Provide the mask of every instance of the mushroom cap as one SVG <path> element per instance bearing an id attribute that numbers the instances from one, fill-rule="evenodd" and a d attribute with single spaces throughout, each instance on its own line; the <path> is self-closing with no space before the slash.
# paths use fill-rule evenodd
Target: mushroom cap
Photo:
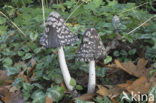
<path id="1" fill-rule="evenodd" d="M 45 33 L 43 35 L 40 39 L 40 44 L 48 48 L 55 48 L 67 45 L 71 45 L 75 43 L 77 40 L 78 42 L 78 38 L 77 36 L 72 34 L 72 33 L 66 25 L 64 20 L 61 16 L 60 14 L 55 11 L 54 11 L 49 14 L 51 15 L 49 15 L 47 20 L 46 23 Z"/>
<path id="2" fill-rule="evenodd" d="M 119 29 L 119 28 L 121 25 L 121 23 L 119 18 L 116 14 L 115 16 L 113 16 L 112 20 L 112 24 L 114 29 Z"/>
<path id="3" fill-rule="evenodd" d="M 92 60 L 96 60 L 102 58 L 104 58 L 106 55 L 106 51 L 104 46 L 102 42 L 100 37 L 97 32 L 94 28 L 89 28 L 89 30 L 88 28 L 84 34 L 81 45 L 80 44 L 80 48 L 77 54 L 77 56 L 76 60 L 81 61 L 83 61 L 88 62 Z"/>

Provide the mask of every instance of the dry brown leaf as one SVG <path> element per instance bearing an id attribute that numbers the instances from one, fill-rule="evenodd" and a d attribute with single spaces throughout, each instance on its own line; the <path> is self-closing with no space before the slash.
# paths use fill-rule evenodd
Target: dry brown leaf
<path id="1" fill-rule="evenodd" d="M 90 93 L 88 94 L 84 94 L 78 97 L 80 100 L 88 101 L 89 100 L 94 99 L 92 98 L 96 95 L 94 93 Z"/>
<path id="2" fill-rule="evenodd" d="M 2 70 L 0 70 L 0 84 L 1 86 L 5 86 L 10 84 L 14 81 L 10 79 L 7 75 L 6 71 Z"/>
<path id="3" fill-rule="evenodd" d="M 121 84 L 116 85 L 120 88 L 125 89 L 133 83 L 132 81 L 128 80 L 126 81 L 128 82 Z"/>
<path id="4" fill-rule="evenodd" d="M 24 82 L 29 82 L 29 81 L 27 76 L 23 74 L 23 72 L 22 72 L 20 73 L 19 73 L 17 77 L 23 78 L 24 80 Z"/>
<path id="5" fill-rule="evenodd" d="M 98 87 L 99 89 L 96 93 L 102 96 L 107 96 L 112 99 L 113 98 L 115 98 L 119 96 L 122 92 L 123 91 L 119 88 L 115 86 L 108 85 L 104 85 L 107 87 L 104 87 L 100 85 L 98 85 Z"/>
<path id="6" fill-rule="evenodd" d="M 32 66 L 32 68 L 36 66 L 37 63 L 36 62 L 33 57 L 30 61 Z"/>
<path id="7" fill-rule="evenodd" d="M 149 82 L 151 83 L 151 87 L 156 86 L 156 73 L 150 78 Z"/>
<path id="8" fill-rule="evenodd" d="M 108 88 L 106 88 L 101 85 L 97 85 L 99 90 L 96 92 L 98 94 L 102 96 L 108 96 L 109 95 L 109 91 Z"/>
<path id="9" fill-rule="evenodd" d="M 1 98 L 4 103 L 24 103 L 23 97 L 21 93 L 19 92 L 21 91 L 16 91 L 16 93 L 10 92 L 9 93 L 10 86 L 2 86 L 4 87 L 0 87 L 0 95 L 4 96 Z"/>
<path id="10" fill-rule="evenodd" d="M 20 91 L 19 88 L 15 87 L 17 86 L 12 86 L 11 88 L 10 86 L 9 92 L 15 93 L 16 91 Z"/>
<path id="11" fill-rule="evenodd" d="M 145 94 L 150 90 L 151 86 L 151 84 L 145 76 L 143 76 L 133 82 L 132 85 L 131 85 L 126 88 L 129 93 L 133 93 L 132 92 L 136 94 L 141 94 L 139 93 Z"/>
<path id="12" fill-rule="evenodd" d="M 46 103 L 53 103 L 53 98 L 51 98 L 47 96 L 46 99 Z"/>
<path id="13" fill-rule="evenodd" d="M 146 66 L 148 61 L 143 58 L 142 58 L 138 60 L 137 65 L 134 65 L 134 63 L 130 61 L 126 63 L 121 63 L 117 60 L 115 60 L 115 64 L 121 69 L 125 71 L 131 75 L 135 76 L 136 77 L 146 76 L 147 77 L 149 73 L 149 71 L 152 69 L 148 69 L 144 66 Z"/>

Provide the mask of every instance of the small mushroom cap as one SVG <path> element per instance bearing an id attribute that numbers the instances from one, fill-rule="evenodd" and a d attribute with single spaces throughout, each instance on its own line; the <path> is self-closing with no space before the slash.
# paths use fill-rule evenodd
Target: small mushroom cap
<path id="1" fill-rule="evenodd" d="M 71 45 L 75 43 L 77 40 L 78 42 L 78 40 L 77 36 L 72 34 L 72 33 L 66 25 L 64 20 L 63 19 L 60 15 L 60 14 L 55 11 L 54 11 L 50 13 L 46 22 L 46 26 L 44 35 L 40 38 L 40 44 L 48 48 L 55 48 L 67 45 Z"/>
<path id="2" fill-rule="evenodd" d="M 96 60 L 100 58 L 104 58 L 106 55 L 106 51 L 104 46 L 102 42 L 100 37 L 97 32 L 94 28 L 89 28 L 89 30 L 88 28 L 84 34 L 81 45 L 80 44 L 80 48 L 77 54 L 77 56 L 76 60 L 81 61 L 83 61 L 88 62 L 92 60 Z"/>
<path id="3" fill-rule="evenodd" d="M 118 16 L 116 14 L 114 17 L 113 15 L 112 22 L 113 27 L 116 31 L 116 29 L 120 29 L 118 28 L 122 25 Z"/>

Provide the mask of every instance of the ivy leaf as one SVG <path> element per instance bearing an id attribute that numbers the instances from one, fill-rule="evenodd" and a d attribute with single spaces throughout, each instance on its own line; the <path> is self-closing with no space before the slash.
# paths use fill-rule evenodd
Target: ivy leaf
<path id="1" fill-rule="evenodd" d="M 31 40 L 34 41 L 37 39 L 38 35 L 37 33 L 32 33 L 31 31 L 30 35 L 29 35 Z"/>
<path id="2" fill-rule="evenodd" d="M 3 65 L 6 66 L 11 66 L 13 63 L 12 59 L 8 57 L 3 60 Z"/>
<path id="3" fill-rule="evenodd" d="M 32 54 L 30 53 L 26 53 L 26 54 L 22 59 L 22 60 L 26 60 L 31 58 L 32 56 Z"/>
<path id="4" fill-rule="evenodd" d="M 76 85 L 76 89 L 79 90 L 83 90 L 83 87 L 80 85 Z"/>
<path id="5" fill-rule="evenodd" d="M 71 78 L 70 83 L 72 86 L 76 86 L 76 80 L 73 78 Z"/>
<path id="6" fill-rule="evenodd" d="M 92 103 L 94 102 L 84 101 L 77 98 L 75 99 L 75 103 Z"/>
<path id="7" fill-rule="evenodd" d="M 51 98 L 53 98 L 55 102 L 57 102 L 63 98 L 64 93 L 65 89 L 62 87 L 55 87 L 51 88 L 48 88 L 47 91 L 46 95 Z"/>
<path id="8" fill-rule="evenodd" d="M 116 58 L 117 57 L 120 55 L 119 51 L 114 51 L 113 54 Z"/>
<path id="9" fill-rule="evenodd" d="M 130 55 L 134 55 L 136 53 L 136 49 L 132 49 L 128 51 L 129 56 Z"/>
<path id="10" fill-rule="evenodd" d="M 14 67 L 6 67 L 7 73 L 8 76 L 17 74 L 18 72 L 19 74 L 19 69 Z"/>
<path id="11" fill-rule="evenodd" d="M 45 94 L 41 91 L 38 90 L 33 93 L 31 98 L 33 99 L 32 103 L 45 103 Z"/>
<path id="12" fill-rule="evenodd" d="M 104 58 L 104 63 L 107 64 L 112 61 L 112 57 L 111 56 L 107 56 L 105 60 Z"/>

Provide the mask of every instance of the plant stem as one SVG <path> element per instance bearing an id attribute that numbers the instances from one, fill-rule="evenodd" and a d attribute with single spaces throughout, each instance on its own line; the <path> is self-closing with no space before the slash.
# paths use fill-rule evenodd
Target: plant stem
<path id="1" fill-rule="evenodd" d="M 44 4 L 44 0 L 42 0 L 42 10 L 43 22 L 45 28 L 45 15 Z"/>
<path id="2" fill-rule="evenodd" d="M 59 47 L 58 49 L 58 53 L 60 66 L 64 80 L 65 83 L 68 90 L 71 91 L 73 90 L 73 86 L 70 85 L 71 76 L 70 75 L 66 62 L 64 52 L 63 47 Z"/>
<path id="3" fill-rule="evenodd" d="M 144 24 L 148 22 L 155 17 L 156 17 L 156 15 L 155 15 L 151 17 L 141 24 L 129 32 L 128 35 L 130 35 L 130 34 L 138 29 L 144 25 Z"/>
<path id="4" fill-rule="evenodd" d="M 89 76 L 88 89 L 88 93 L 94 93 L 96 84 L 96 79 L 95 66 L 95 61 L 93 60 L 89 62 Z"/>
<path id="5" fill-rule="evenodd" d="M 7 15 L 5 15 L 1 10 L 0 13 L 1 14 L 12 23 L 14 27 L 16 27 L 19 32 L 21 32 L 21 33 L 25 38 L 26 36 L 26 35 L 14 22 L 10 19 L 9 18 Z"/>

